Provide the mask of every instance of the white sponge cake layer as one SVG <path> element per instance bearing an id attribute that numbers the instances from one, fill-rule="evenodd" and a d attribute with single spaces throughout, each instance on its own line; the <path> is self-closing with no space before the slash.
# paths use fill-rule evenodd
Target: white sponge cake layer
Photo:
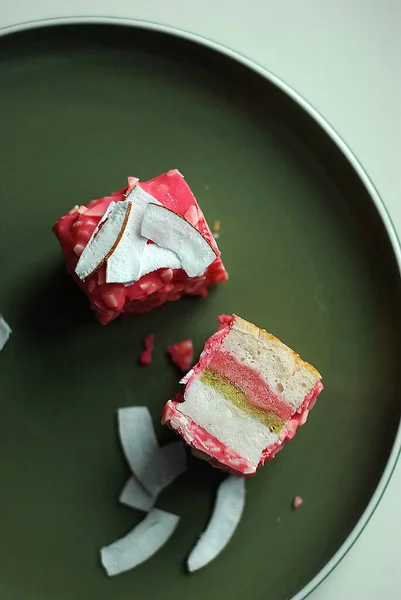
<path id="1" fill-rule="evenodd" d="M 178 405 L 179 410 L 220 441 L 252 463 L 258 465 L 263 449 L 278 441 L 279 435 L 271 432 L 268 427 L 251 415 L 243 411 L 228 400 L 218 391 L 211 386 L 202 382 L 197 375 L 186 387 L 184 395 L 184 402 Z"/>
<path id="2" fill-rule="evenodd" d="M 299 356 L 274 336 L 244 320 L 239 317 L 235 316 L 231 329 L 223 341 L 221 349 L 232 354 L 239 361 L 255 370 L 275 393 L 279 394 L 282 398 L 296 410 L 302 403 L 305 397 L 312 389 L 320 379 L 320 374 L 309 364 L 301 360 Z"/>

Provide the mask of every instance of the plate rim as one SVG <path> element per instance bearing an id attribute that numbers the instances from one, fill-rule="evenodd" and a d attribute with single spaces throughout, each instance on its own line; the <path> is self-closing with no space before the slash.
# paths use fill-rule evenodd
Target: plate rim
<path id="1" fill-rule="evenodd" d="M 58 25 L 89 24 L 119 25 L 126 27 L 134 27 L 161 33 L 187 40 L 222 54 L 248 68 L 271 83 L 302 108 L 320 127 L 337 147 L 351 165 L 374 204 L 388 236 L 397 265 L 399 278 L 401 278 L 401 242 L 389 212 L 375 185 L 356 156 L 336 130 L 318 110 L 289 84 L 253 59 L 217 41 L 188 30 L 143 19 L 123 17 L 90 15 L 72 16 L 52 17 L 24 21 L 0 27 L 0 37 L 27 30 Z M 332 557 L 305 586 L 292 596 L 290 600 L 304 600 L 326 580 L 358 540 L 376 511 L 390 482 L 401 454 L 401 418 L 392 449 L 380 479 L 366 507 L 351 532 Z"/>

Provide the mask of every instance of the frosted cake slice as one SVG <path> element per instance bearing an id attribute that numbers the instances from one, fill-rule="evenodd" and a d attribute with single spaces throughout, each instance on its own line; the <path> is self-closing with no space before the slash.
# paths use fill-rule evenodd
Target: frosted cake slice
<path id="1" fill-rule="evenodd" d="M 319 372 L 277 338 L 236 315 L 221 318 L 222 323 L 218 330 L 206 343 L 198 362 L 181 382 L 185 384 L 183 391 L 173 400 L 167 402 L 163 411 L 162 421 L 178 432 L 193 449 L 194 454 L 211 462 L 215 466 L 246 475 L 252 474 L 268 460 L 272 459 L 286 441 L 294 437 L 297 427 L 304 424 L 323 386 Z"/>

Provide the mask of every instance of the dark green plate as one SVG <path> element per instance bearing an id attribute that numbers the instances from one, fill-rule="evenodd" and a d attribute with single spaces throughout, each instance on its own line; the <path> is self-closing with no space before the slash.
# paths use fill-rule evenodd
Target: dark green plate
<path id="1" fill-rule="evenodd" d="M 400 417 L 399 383 L 400 347 L 400 281 L 390 224 L 378 199 L 325 129 L 275 83 L 226 56 L 196 44 L 159 33 L 124 27 L 78 25 L 40 29 L 6 36 L 0 40 L 1 134 L 0 309 L 15 332 L 1 355 L 0 484 L 0 597 L 6 600 L 104 600 L 206 598 L 286 600 L 304 587 L 301 598 L 340 558 L 367 519 L 384 488 L 389 475 L 381 479 L 392 450 Z M 166 345 L 191 336 L 197 352 L 216 327 L 215 316 L 232 310 L 279 336 L 321 371 L 326 386 L 308 423 L 282 453 L 249 481 L 245 514 L 231 543 L 212 565 L 189 577 L 183 562 L 207 522 L 221 473 L 191 458 L 189 472 L 161 496 L 157 506 L 182 515 L 176 534 L 156 556 L 132 572 L 109 580 L 98 564 L 98 550 L 131 529 L 142 516 L 116 503 L 128 473 L 116 434 L 116 407 L 147 404 L 163 442 L 173 436 L 159 425 L 162 404 L 178 390 L 178 374 L 165 358 Z M 123 187 L 129 174 L 145 179 L 178 167 L 192 187 L 209 221 L 221 220 L 220 246 L 231 280 L 213 290 L 207 299 L 184 299 L 141 317 L 99 326 L 84 297 L 65 273 L 59 246 L 51 231 L 52 224 L 73 206 Z M 145 333 L 156 332 L 154 362 L 146 369 L 136 364 Z M 290 505 L 295 494 L 305 499 L 302 507 L 294 512 Z"/>

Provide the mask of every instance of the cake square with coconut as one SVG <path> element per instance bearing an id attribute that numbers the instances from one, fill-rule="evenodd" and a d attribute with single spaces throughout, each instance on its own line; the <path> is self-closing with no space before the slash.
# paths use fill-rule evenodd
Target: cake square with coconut
<path id="1" fill-rule="evenodd" d="M 246 475 L 252 474 L 267 460 L 272 459 L 286 441 L 294 437 L 297 427 L 304 424 L 323 386 L 319 372 L 277 338 L 236 315 L 225 318 L 215 334 L 207 341 L 197 364 L 181 381 L 186 387 L 173 401 L 168 401 L 164 408 L 162 421 L 178 432 L 191 447 L 196 455 L 209 461 L 215 466 Z"/>
<path id="2" fill-rule="evenodd" d="M 133 177 L 128 177 L 128 186 L 110 195 L 90 202 L 87 206 L 77 205 L 54 225 L 53 230 L 61 246 L 65 258 L 67 270 L 87 295 L 99 321 L 105 325 L 122 314 L 129 315 L 144 313 L 166 302 L 177 300 L 185 294 L 206 296 L 208 287 L 228 278 L 215 240 L 204 216 L 190 188 L 178 170 L 172 170 L 144 183 Z"/>

